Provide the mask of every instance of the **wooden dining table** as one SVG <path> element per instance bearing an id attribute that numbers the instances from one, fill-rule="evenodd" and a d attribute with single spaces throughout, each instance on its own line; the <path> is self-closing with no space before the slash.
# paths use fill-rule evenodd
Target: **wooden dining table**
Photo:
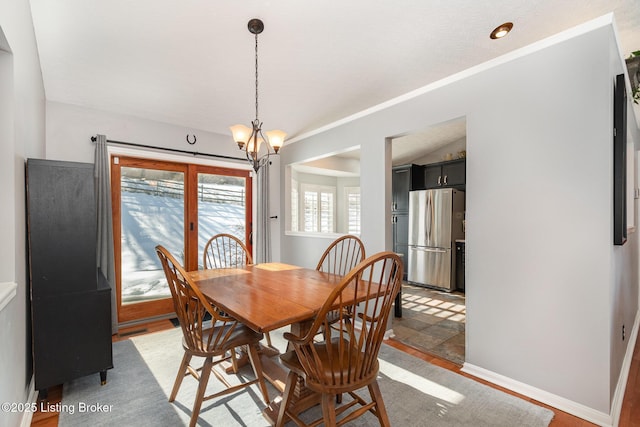
<path id="1" fill-rule="evenodd" d="M 266 263 L 242 266 L 235 268 L 212 269 L 193 271 L 188 273 L 203 294 L 218 307 L 254 330 L 263 333 L 289 325 L 296 326 L 314 317 L 325 302 L 332 291 L 341 281 L 341 276 L 302 267 L 280 263 Z"/>
<path id="2" fill-rule="evenodd" d="M 319 311 L 332 291 L 341 282 L 341 276 L 302 267 L 280 263 L 265 263 L 230 268 L 202 270 L 189 272 L 190 277 L 205 296 L 217 307 L 254 330 L 264 333 L 290 325 L 292 334 L 302 336 L 307 332 L 315 316 Z M 288 372 L 272 357 L 273 353 L 267 351 L 262 354 L 261 360 L 265 377 L 282 394 Z M 277 402 L 273 402 L 265 412 L 266 417 L 274 422 L 278 407 Z M 301 389 L 298 393 L 300 400 L 308 397 Z"/>

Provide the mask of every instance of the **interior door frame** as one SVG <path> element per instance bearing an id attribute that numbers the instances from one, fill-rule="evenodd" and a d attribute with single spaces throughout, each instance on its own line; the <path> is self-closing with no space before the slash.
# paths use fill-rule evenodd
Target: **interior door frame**
<path id="1" fill-rule="evenodd" d="M 122 243 L 121 239 L 122 233 L 121 199 L 121 167 L 133 167 L 180 172 L 184 173 L 184 238 L 185 270 L 197 270 L 199 257 L 198 250 L 198 195 L 197 175 L 201 173 L 241 177 L 246 179 L 245 203 L 245 238 L 249 252 L 252 253 L 253 184 L 252 175 L 249 170 L 185 162 L 177 160 L 161 160 L 143 157 L 139 155 L 121 154 L 113 152 L 110 154 L 111 172 L 111 188 L 113 223 L 114 251 L 116 282 L 116 292 L 118 323 L 124 323 L 157 317 L 165 317 L 175 312 L 171 298 L 166 298 L 126 305 L 122 304 L 121 288 L 122 284 L 122 266 L 121 259 Z"/>

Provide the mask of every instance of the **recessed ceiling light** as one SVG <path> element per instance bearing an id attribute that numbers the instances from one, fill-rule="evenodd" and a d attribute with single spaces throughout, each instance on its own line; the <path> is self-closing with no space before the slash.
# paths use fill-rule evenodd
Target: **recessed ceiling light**
<path id="1" fill-rule="evenodd" d="M 502 24 L 496 28 L 491 32 L 490 37 L 492 39 L 497 39 L 501 38 L 505 36 L 510 32 L 513 27 L 513 23 L 509 22 Z"/>

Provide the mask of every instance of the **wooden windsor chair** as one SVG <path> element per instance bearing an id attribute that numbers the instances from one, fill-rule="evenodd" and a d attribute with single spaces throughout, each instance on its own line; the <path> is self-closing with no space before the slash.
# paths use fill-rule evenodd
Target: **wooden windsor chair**
<path id="1" fill-rule="evenodd" d="M 301 337 L 288 333 L 283 334 L 294 349 L 281 356 L 281 361 L 290 371 L 288 375 L 276 425 L 281 426 L 291 418 L 297 425 L 317 425 L 323 422 L 327 426 L 340 426 L 359 417 L 368 411 L 375 414 L 381 426 L 389 426 L 389 421 L 377 380 L 379 365 L 377 357 L 386 330 L 388 317 L 396 295 L 400 289 L 403 267 L 399 256 L 391 252 L 381 252 L 364 260 L 348 273 L 327 299 L 307 333 Z M 299 377 L 304 378 L 306 387 L 321 394 L 323 419 L 305 424 L 298 414 L 300 409 L 295 402 L 295 390 Z M 331 328 L 331 336 L 326 336 L 324 342 L 317 342 L 313 339 L 323 327 L 329 331 L 329 322 L 335 322 L 334 315 L 338 313 L 338 328 Z M 334 396 L 348 393 L 352 399 L 337 408 Z M 367 386 L 371 400 L 367 401 L 354 392 Z"/>
<path id="2" fill-rule="evenodd" d="M 193 283 L 185 271 L 167 250 L 159 245 L 155 249 L 162 264 L 171 292 L 175 309 L 183 334 L 183 347 L 185 352 L 169 399 L 170 403 L 174 401 L 185 376 L 191 375 L 199 382 L 190 422 L 191 427 L 196 425 L 203 401 L 238 391 L 253 384 L 259 385 L 265 403 L 270 403 L 258 350 L 259 343 L 263 335 L 250 329 L 233 318 L 222 315 L 220 311 L 210 303 Z M 230 352 L 240 345 L 248 348 L 249 357 L 256 379 L 234 385 L 230 384 L 225 377 L 215 369 L 217 365 L 228 359 Z M 208 396 L 204 396 L 211 372 L 225 385 L 225 389 Z M 193 356 L 205 358 L 202 368 L 195 368 L 189 365 Z M 210 324 L 205 318 L 206 314 L 211 316 Z"/>

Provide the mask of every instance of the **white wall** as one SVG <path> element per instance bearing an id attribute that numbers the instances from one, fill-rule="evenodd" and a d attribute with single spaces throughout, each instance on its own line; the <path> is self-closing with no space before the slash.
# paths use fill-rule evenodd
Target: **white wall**
<path id="1" fill-rule="evenodd" d="M 476 79 L 474 84 L 495 86 L 499 81 L 501 90 L 488 97 L 484 109 L 468 116 L 467 207 L 468 331 L 467 362 L 608 414 L 610 408 L 609 367 L 609 295 L 612 261 L 612 83 L 608 60 L 610 31 L 601 29 L 514 61 Z M 525 83 L 510 76 L 521 76 Z"/>
<path id="2" fill-rule="evenodd" d="M 632 325 L 638 308 L 637 239 L 634 235 L 623 248 L 612 246 L 612 77 L 624 69 L 619 59 L 614 70 L 609 60 L 614 31 L 609 16 L 536 44 L 403 98 L 403 102 L 294 143 L 283 153 L 282 164 L 297 162 L 358 143 L 362 153 L 361 185 L 363 208 L 363 237 L 368 254 L 391 248 L 389 214 L 389 165 L 386 138 L 462 116 L 467 116 L 467 257 L 466 262 L 467 328 L 466 363 L 521 385 L 539 393 L 539 397 L 570 412 L 608 422 L 613 392 L 627 345 L 619 343 L 618 322 Z M 311 266 L 321 243 L 308 238 L 283 235 L 282 261 Z M 625 288 L 636 298 L 611 298 L 615 288 Z"/>
<path id="3" fill-rule="evenodd" d="M 222 135 L 138 118 L 119 114 L 48 101 L 47 106 L 47 140 L 46 155 L 47 159 L 86 162 L 94 162 L 94 145 L 89 138 L 98 134 L 104 134 L 110 140 L 121 141 L 153 146 L 235 157 L 242 157 L 240 151 L 229 135 Z M 187 133 L 192 141 L 193 135 L 197 137 L 196 144 L 190 145 L 186 140 Z M 186 162 L 194 157 L 190 155 L 181 155 Z M 243 160 L 234 163 L 245 167 L 248 163 Z"/>
<path id="4" fill-rule="evenodd" d="M 25 255 L 26 251 L 25 190 L 24 170 L 26 157 L 41 155 L 44 151 L 44 92 L 33 29 L 29 2 L 17 0 L 0 1 L 0 151 L 0 166 L 3 190 L 0 194 L 0 282 L 11 282 L 17 284 L 17 293 L 0 313 L 0 402 L 27 402 L 34 397 L 30 392 L 32 371 L 31 367 L 28 298 Z M 30 414 L 5 412 L 0 415 L 0 426 L 18 426 Z"/>

